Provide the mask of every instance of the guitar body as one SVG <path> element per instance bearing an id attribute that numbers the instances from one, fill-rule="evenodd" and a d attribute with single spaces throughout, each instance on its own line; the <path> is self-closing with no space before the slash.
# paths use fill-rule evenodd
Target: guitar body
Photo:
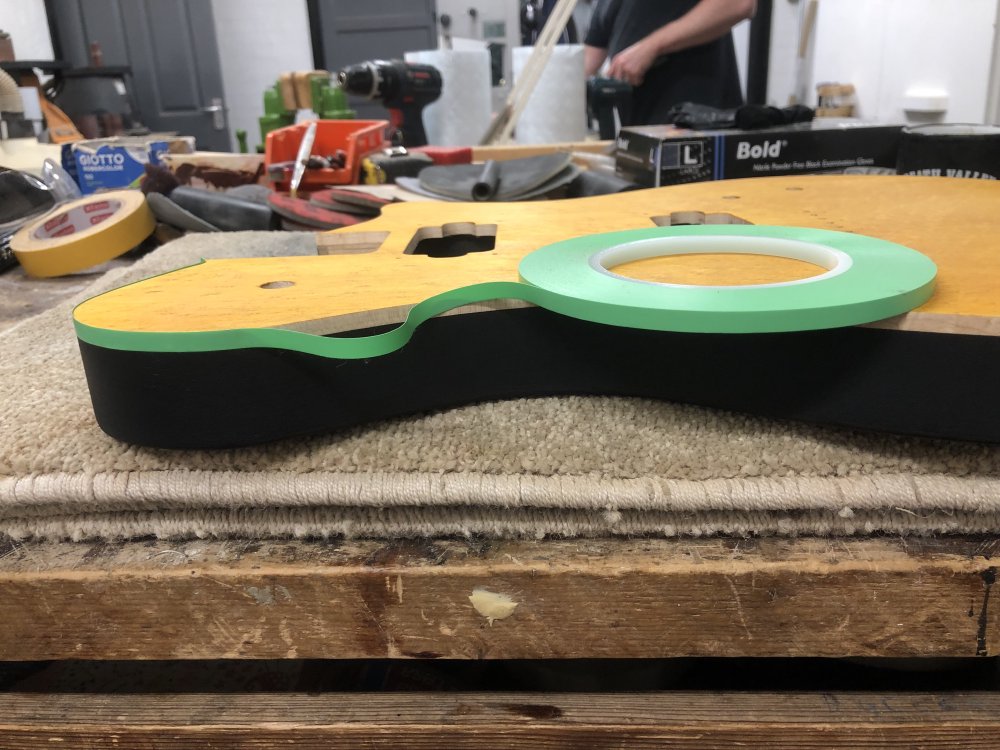
<path id="1" fill-rule="evenodd" d="M 74 316 L 94 408 L 101 427 L 115 438 L 148 446 L 214 448 L 256 443 L 485 400 L 551 395 L 598 394 L 652 397 L 810 422 L 969 440 L 1000 441 L 1000 185 L 986 181 L 907 177 L 817 176 L 700 183 L 584 199 L 516 204 L 412 203 L 390 205 L 376 220 L 321 236 L 321 256 L 209 261 L 106 293 L 79 305 Z M 921 283 L 896 314 L 845 325 L 845 318 L 810 318 L 810 310 L 770 311 L 727 312 L 723 324 L 712 307 L 693 323 L 669 309 L 653 319 L 621 302 L 577 306 L 573 287 L 539 292 L 529 272 L 540 248 L 605 233 L 642 230 L 612 238 L 659 237 L 658 225 L 685 212 L 725 215 L 728 225 L 677 229 L 676 242 L 727 233 L 769 236 L 788 226 L 794 239 L 851 233 L 918 251 L 937 265 L 933 286 Z M 798 259 L 726 253 L 626 259 L 610 269 L 620 287 L 633 278 L 637 296 L 671 292 L 670 285 L 765 288 L 805 279 L 801 289 L 818 289 L 824 270 Z"/>

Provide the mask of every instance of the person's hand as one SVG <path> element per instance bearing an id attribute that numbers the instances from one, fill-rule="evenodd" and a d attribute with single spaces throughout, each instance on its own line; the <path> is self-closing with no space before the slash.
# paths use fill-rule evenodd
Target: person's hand
<path id="1" fill-rule="evenodd" d="M 609 65 L 608 76 L 615 79 L 621 80 L 635 86 L 641 85 L 645 75 L 657 57 L 657 50 L 648 36 L 623 50 L 613 57 Z"/>

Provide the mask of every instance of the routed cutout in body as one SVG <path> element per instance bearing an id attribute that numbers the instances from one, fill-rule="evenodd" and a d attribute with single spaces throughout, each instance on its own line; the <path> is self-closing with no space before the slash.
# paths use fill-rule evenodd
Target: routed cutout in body
<path id="1" fill-rule="evenodd" d="M 437 258 L 446 258 L 462 256 L 472 252 L 481 252 L 493 250 L 496 244 L 497 224 L 477 224 L 469 222 L 454 222 L 435 227 L 422 227 L 416 231 L 406 249 L 404 254 L 417 255 L 424 255 Z"/>
<path id="2" fill-rule="evenodd" d="M 718 212 L 687 211 L 675 211 L 665 215 L 660 215 L 649 217 L 658 226 L 702 225 L 707 224 L 711 225 L 732 224 L 750 224 L 753 223 L 730 213 Z"/>

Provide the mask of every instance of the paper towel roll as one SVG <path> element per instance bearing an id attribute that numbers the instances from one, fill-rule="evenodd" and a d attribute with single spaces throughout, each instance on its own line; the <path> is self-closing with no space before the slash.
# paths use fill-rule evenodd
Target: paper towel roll
<path id="1" fill-rule="evenodd" d="M 405 61 L 432 65 L 440 71 L 442 79 L 441 97 L 423 109 L 423 123 L 430 144 L 445 146 L 464 146 L 477 144 L 489 126 L 491 114 L 491 87 L 490 54 L 485 49 L 467 50 L 430 50 L 405 53 Z"/>
<path id="2" fill-rule="evenodd" d="M 519 143 L 548 143 L 584 140 L 587 134 L 584 50 L 583 45 L 556 45 L 522 114 L 515 127 L 515 141 Z M 523 69 L 531 55 L 534 47 L 517 47 L 512 50 L 512 66 L 515 85 L 517 85 Z"/>

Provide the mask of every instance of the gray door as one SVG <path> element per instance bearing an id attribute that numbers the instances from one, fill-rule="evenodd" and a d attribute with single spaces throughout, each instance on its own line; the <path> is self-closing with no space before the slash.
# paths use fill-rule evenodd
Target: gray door
<path id="1" fill-rule="evenodd" d="M 402 59 L 404 52 L 436 48 L 435 0 L 310 0 L 310 11 L 314 44 L 314 55 L 320 68 L 333 72 L 351 64 L 376 59 Z M 386 119 L 387 113 L 382 105 L 351 97 L 351 106 L 363 119 Z"/>
<path id="2" fill-rule="evenodd" d="M 207 0 L 46 0 L 58 56 L 77 67 L 90 66 L 89 46 L 92 41 L 100 44 L 105 66 L 130 66 L 132 70 L 131 93 L 142 123 L 154 131 L 172 131 L 195 136 L 199 149 L 229 151 L 231 146 L 224 105 L 222 79 L 211 4 Z"/>

